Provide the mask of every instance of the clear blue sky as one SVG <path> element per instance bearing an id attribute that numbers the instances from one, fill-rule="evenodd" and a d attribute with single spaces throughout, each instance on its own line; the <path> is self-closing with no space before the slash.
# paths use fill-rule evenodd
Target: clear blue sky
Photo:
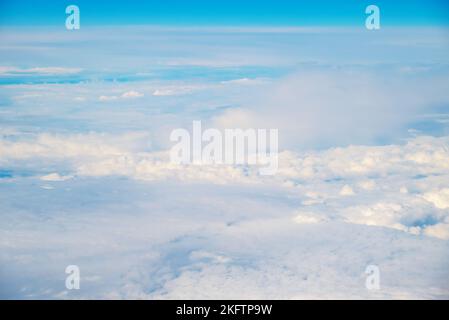
<path id="1" fill-rule="evenodd" d="M 0 0 L 0 25 L 57 25 L 65 22 L 65 7 L 70 4 L 77 4 L 80 8 L 83 26 L 90 25 L 159 24 L 168 25 L 245 25 L 334 26 L 359 25 L 364 19 L 364 10 L 368 4 L 378 5 L 381 10 L 383 26 L 394 25 L 420 26 L 427 25 L 434 26 L 449 25 L 449 1 L 445 0 L 293 0 L 149 0 L 145 1 L 131 0 L 124 1 L 108 0 L 72 0 L 68 1 L 54 0 Z"/>

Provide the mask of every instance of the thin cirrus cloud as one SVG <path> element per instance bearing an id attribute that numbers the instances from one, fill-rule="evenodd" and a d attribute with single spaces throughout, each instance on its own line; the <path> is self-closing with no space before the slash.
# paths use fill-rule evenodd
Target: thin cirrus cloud
<path id="1" fill-rule="evenodd" d="M 140 98 L 144 97 L 144 93 L 143 93 L 136 91 L 133 90 L 125 92 L 119 96 L 112 95 L 112 96 L 101 95 L 98 99 L 100 101 L 112 101 L 120 99 L 129 99 Z"/>

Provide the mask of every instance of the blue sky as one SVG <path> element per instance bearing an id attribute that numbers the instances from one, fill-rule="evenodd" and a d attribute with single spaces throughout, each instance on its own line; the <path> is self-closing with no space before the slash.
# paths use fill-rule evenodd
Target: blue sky
<path id="1" fill-rule="evenodd" d="M 383 25 L 421 25 L 449 25 L 449 3 L 444 0 L 401 0 L 397 1 L 375 0 L 325 0 L 311 1 L 299 0 L 295 1 L 287 0 L 251 0 L 241 1 L 235 0 L 219 1 L 197 0 L 187 1 L 177 0 L 127 1 L 89 1 L 85 0 L 71 1 L 27 0 L 21 1 L 3 0 L 0 5 L 0 25 L 56 25 L 65 20 L 64 11 L 65 7 L 70 4 L 77 4 L 80 8 L 84 25 L 162 24 L 179 25 L 285 25 L 300 26 L 359 25 L 364 18 L 364 9 L 371 4 L 378 5 L 381 9 Z"/>

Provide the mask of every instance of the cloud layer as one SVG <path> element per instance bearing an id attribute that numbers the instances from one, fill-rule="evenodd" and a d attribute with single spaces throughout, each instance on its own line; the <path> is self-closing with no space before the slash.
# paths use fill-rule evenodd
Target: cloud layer
<path id="1" fill-rule="evenodd" d="M 168 28 L 139 26 L 122 28 L 83 28 L 74 33 L 48 28 L 4 30 L 0 35 L 0 56 L 5 65 L 0 68 L 0 298 L 235 298 L 437 298 L 449 298 L 449 149 L 448 104 L 449 46 L 446 29 L 416 28 L 384 28 L 373 34 L 357 28 Z M 257 167 L 242 165 L 176 165 L 169 162 L 170 132 L 177 128 L 191 129 L 192 120 L 201 120 L 205 127 L 280 129 L 279 171 L 273 176 L 261 176 Z M 65 288 L 65 267 L 74 264 L 81 268 L 81 289 L 70 291 Z M 369 264 L 380 267 L 381 290 L 367 290 L 365 269 Z"/>

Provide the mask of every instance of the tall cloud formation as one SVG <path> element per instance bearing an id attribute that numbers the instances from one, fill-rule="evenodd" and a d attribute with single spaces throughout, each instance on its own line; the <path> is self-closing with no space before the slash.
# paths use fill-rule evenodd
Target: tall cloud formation
<path id="1" fill-rule="evenodd" d="M 425 76 L 420 77 L 405 75 L 401 71 L 372 74 L 369 69 L 362 72 L 349 68 L 349 71 L 304 71 L 286 78 L 267 89 L 268 93 L 263 94 L 249 105 L 229 110 L 215 118 L 213 124 L 220 127 L 265 128 L 281 128 L 280 141 L 281 148 L 289 149 L 327 147 L 335 145 L 362 144 L 377 144 L 382 141 L 400 138 L 419 121 L 423 121 L 423 115 L 434 113 L 437 106 L 449 104 L 449 84 L 444 77 L 433 77 L 429 79 Z"/>

